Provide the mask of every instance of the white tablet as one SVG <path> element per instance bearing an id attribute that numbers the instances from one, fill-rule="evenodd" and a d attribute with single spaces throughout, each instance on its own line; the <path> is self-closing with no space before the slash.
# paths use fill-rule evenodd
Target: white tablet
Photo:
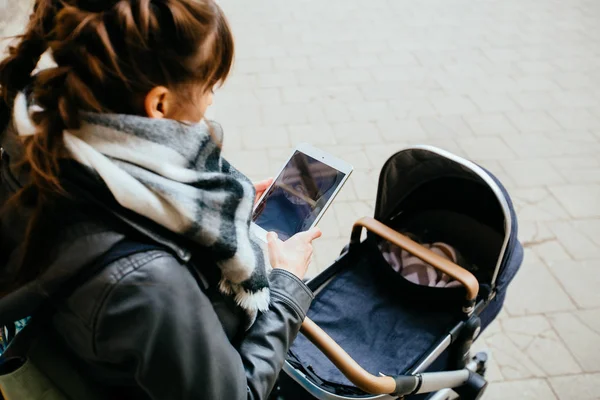
<path id="1" fill-rule="evenodd" d="M 298 232 L 305 231 L 315 226 L 349 177 L 353 169 L 351 165 L 323 151 L 304 143 L 297 146 L 275 179 L 273 183 L 265 192 L 256 205 L 252 217 L 252 228 L 258 237 L 266 241 L 266 234 L 271 231 L 277 233 L 280 239 L 284 241 Z"/>

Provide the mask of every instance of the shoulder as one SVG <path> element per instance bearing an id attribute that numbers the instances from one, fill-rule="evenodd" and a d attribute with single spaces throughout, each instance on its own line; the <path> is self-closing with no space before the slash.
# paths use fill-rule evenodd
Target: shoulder
<path id="1" fill-rule="evenodd" d="M 106 313 L 109 306 L 127 306 L 144 307 L 151 310 L 161 305 L 156 302 L 168 301 L 165 294 L 181 293 L 182 290 L 202 291 L 188 266 L 181 262 L 167 250 L 149 250 L 123 257 L 107 265 L 98 273 L 78 287 L 65 301 L 63 311 L 67 313 L 87 331 L 93 332 L 102 314 Z"/>

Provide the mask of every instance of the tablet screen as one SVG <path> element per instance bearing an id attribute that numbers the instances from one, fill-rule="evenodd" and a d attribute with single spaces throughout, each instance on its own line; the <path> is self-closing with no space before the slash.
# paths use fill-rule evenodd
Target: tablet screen
<path id="1" fill-rule="evenodd" d="M 345 177 L 344 173 L 297 150 L 290 159 L 253 214 L 253 221 L 267 232 L 276 232 L 281 240 L 285 240 L 297 233 L 309 229 Z"/>

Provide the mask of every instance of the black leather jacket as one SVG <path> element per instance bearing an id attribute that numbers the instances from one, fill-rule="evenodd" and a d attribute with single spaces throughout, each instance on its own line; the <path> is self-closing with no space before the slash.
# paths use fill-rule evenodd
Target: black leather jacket
<path id="1" fill-rule="evenodd" d="M 34 313 L 38 306 L 59 290 L 69 278 L 84 271 L 94 259 L 124 238 L 134 236 L 152 241 L 163 249 L 138 253 L 112 263 L 77 287 L 69 296 L 58 301 L 50 326 L 74 356 L 77 368 L 102 386 L 111 388 L 115 398 L 168 400 L 173 399 L 265 399 L 273 388 L 289 348 L 297 333 L 314 296 L 301 280 L 286 271 L 274 270 L 270 275 L 271 298 L 270 310 L 260 315 L 248 332 L 243 329 L 244 314 L 231 299 L 220 294 L 215 288 L 219 273 L 209 254 L 195 253 L 187 246 L 148 222 L 118 211 L 103 209 L 80 199 L 55 211 L 65 226 L 57 226 L 46 273 L 36 281 L 35 289 L 18 292 L 0 299 L 0 315 L 17 318 Z M 21 249 L 28 214 L 9 207 L 2 218 L 0 227 L 2 267 L 10 270 L 12 261 Z M 3 205 L 27 177 L 12 161 L 20 150 L 8 131 L 2 138 L 3 154 L 1 171 L 0 201 Z"/>

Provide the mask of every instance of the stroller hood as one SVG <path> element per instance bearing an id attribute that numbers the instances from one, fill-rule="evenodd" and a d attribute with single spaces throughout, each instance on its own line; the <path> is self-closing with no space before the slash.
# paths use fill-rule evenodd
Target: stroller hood
<path id="1" fill-rule="evenodd" d="M 497 253 L 497 258 L 494 271 L 490 271 L 491 279 L 488 283 L 497 290 L 502 290 L 512 278 L 520 266 L 523 255 L 522 248 L 517 239 L 517 220 L 511 200 L 505 188 L 492 174 L 474 163 L 443 150 L 430 146 L 413 146 L 396 153 L 384 165 L 380 174 L 375 212 L 375 218 L 386 224 L 408 208 L 431 208 L 451 207 L 460 208 L 459 212 L 471 215 L 474 219 L 485 220 L 486 224 L 492 226 L 501 239 Z"/>

